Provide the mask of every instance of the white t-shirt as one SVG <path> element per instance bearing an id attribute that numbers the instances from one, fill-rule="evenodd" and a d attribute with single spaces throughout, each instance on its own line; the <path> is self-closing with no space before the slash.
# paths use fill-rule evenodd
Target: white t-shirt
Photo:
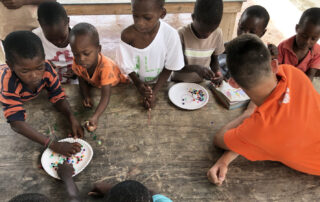
<path id="1" fill-rule="evenodd" d="M 153 41 L 150 44 L 150 45 L 143 49 L 139 49 L 132 46 L 120 40 L 120 45 L 117 51 L 116 56 L 116 61 L 120 68 L 122 72 L 128 75 L 133 72 L 137 73 L 141 81 L 146 82 L 156 82 L 159 75 L 162 71 L 164 67 L 169 70 L 177 71 L 182 69 L 184 66 L 184 61 L 181 43 L 177 30 L 172 27 L 166 23 L 160 20 L 160 26 L 157 34 Z"/>
<path id="2" fill-rule="evenodd" d="M 73 61 L 73 54 L 71 50 L 70 44 L 63 48 L 60 48 L 56 46 L 46 39 L 46 38 L 41 28 L 41 27 L 37 28 L 32 31 L 41 39 L 44 49 L 45 53 L 45 59 L 50 61 L 58 68 L 54 69 L 56 70 L 59 77 L 61 83 L 74 83 L 72 84 L 78 83 L 77 78 L 76 80 L 70 79 L 68 79 L 62 76 L 65 73 L 69 70 L 71 70 L 72 65 Z"/>

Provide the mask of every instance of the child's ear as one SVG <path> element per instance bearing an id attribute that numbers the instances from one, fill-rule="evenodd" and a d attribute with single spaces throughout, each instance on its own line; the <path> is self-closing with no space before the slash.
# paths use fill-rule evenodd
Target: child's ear
<path id="1" fill-rule="evenodd" d="M 70 20 L 70 18 L 68 16 L 66 21 L 69 26 Z"/>
<path id="2" fill-rule="evenodd" d="M 195 17 L 193 12 L 192 15 L 191 13 L 192 21 L 194 21 Z"/>
<path id="3" fill-rule="evenodd" d="M 228 82 L 229 82 L 230 86 L 234 88 L 240 88 L 240 87 L 232 77 L 231 77 Z"/>
<path id="4" fill-rule="evenodd" d="M 102 49 L 100 44 L 99 44 L 98 48 L 99 54 L 101 52 L 101 48 Z"/>
<path id="5" fill-rule="evenodd" d="M 10 69 L 13 69 L 13 63 L 12 63 L 7 60 L 6 59 L 6 63 Z"/>
<path id="6" fill-rule="evenodd" d="M 273 73 L 276 74 L 278 71 L 278 60 L 276 59 L 272 59 L 271 62 L 271 68 Z"/>
<path id="7" fill-rule="evenodd" d="M 161 20 L 162 19 L 166 16 L 167 12 L 168 11 L 164 8 L 162 8 L 162 12 L 160 16 Z"/>
<path id="8" fill-rule="evenodd" d="M 296 29 L 296 33 L 297 33 L 299 28 L 299 24 L 296 24 L 295 31 Z"/>

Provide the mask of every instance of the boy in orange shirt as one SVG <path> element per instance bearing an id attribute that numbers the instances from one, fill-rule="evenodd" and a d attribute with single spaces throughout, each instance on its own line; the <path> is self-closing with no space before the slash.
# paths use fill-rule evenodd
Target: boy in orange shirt
<path id="1" fill-rule="evenodd" d="M 79 85 L 81 94 L 83 98 L 83 104 L 85 107 L 92 108 L 93 104 L 91 100 L 90 92 L 91 86 L 101 88 L 101 99 L 93 115 L 86 124 L 86 126 L 89 131 L 93 131 L 97 128 L 98 120 L 108 105 L 111 93 L 111 87 L 121 82 L 125 82 L 126 78 L 121 74 L 119 69 L 115 63 L 110 59 L 101 54 L 101 47 L 97 30 L 93 25 L 86 23 L 80 23 L 73 27 L 70 33 L 70 43 L 72 51 L 74 55 L 74 62 L 72 66 L 72 70 L 79 78 Z"/>
<path id="2" fill-rule="evenodd" d="M 296 35 L 286 40 L 279 44 L 278 48 L 279 52 L 278 58 L 279 64 L 290 64 L 300 69 L 307 74 L 311 81 L 316 73 L 320 68 L 320 45 L 316 43 L 320 37 L 320 8 L 310 8 L 305 11 L 300 18 L 299 22 L 296 26 Z"/>
<path id="3" fill-rule="evenodd" d="M 239 117 L 225 126 L 215 135 L 214 140 L 215 145 L 226 150 L 225 152 L 209 171 L 207 174 L 210 181 L 216 184 L 221 185 L 225 178 L 227 172 L 228 166 L 239 154 L 252 161 L 263 160 L 267 160 L 278 161 L 296 170 L 306 173 L 316 175 L 320 175 L 320 154 L 319 152 L 320 142 L 318 118 L 320 117 L 320 95 L 314 88 L 311 82 L 305 74 L 296 68 L 290 65 L 282 65 L 278 66 L 277 60 L 272 60 L 269 52 L 267 48 L 257 36 L 247 34 L 238 37 L 230 42 L 227 48 L 228 55 L 227 62 L 231 74 L 231 78 L 229 82 L 233 87 L 241 87 L 251 99 L 252 103 L 248 107 L 246 111 Z"/>

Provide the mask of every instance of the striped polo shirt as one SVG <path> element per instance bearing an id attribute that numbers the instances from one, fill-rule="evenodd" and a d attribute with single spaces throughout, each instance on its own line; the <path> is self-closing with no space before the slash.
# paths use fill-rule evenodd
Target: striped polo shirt
<path id="1" fill-rule="evenodd" d="M 51 63 L 45 62 L 45 71 L 43 75 L 42 79 L 38 87 L 35 92 L 31 91 L 27 87 L 10 68 L 6 65 L 0 66 L 0 101 L 3 106 L 4 115 L 9 123 L 15 121 L 24 121 L 26 112 L 23 106 L 23 102 L 33 99 L 39 95 L 42 89 L 47 89 L 50 102 L 55 103 L 60 100 L 65 98 L 65 94 L 62 89 L 61 85 L 56 72 L 50 64 Z"/>

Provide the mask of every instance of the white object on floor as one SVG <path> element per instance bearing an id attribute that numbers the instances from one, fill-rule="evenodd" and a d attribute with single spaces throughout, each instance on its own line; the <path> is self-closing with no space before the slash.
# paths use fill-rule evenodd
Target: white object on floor
<path id="1" fill-rule="evenodd" d="M 202 86 L 198 84 L 192 83 L 179 83 L 172 86 L 169 91 L 169 98 L 173 104 L 180 108 L 184 109 L 191 110 L 199 109 L 206 105 L 209 99 L 209 95 L 206 89 Z"/>
<path id="2" fill-rule="evenodd" d="M 67 159 L 69 163 L 72 163 L 75 171 L 73 175 L 73 177 L 80 173 L 89 164 L 91 160 L 93 155 L 93 151 L 92 148 L 89 143 L 81 139 L 67 138 L 58 141 L 61 142 L 68 142 L 72 143 L 76 142 L 81 143 L 82 147 L 80 152 L 68 158 L 64 156 L 54 152 L 49 148 L 46 149 L 43 153 L 41 159 L 41 163 L 44 170 L 51 176 L 57 179 L 60 179 L 57 173 L 56 169 L 58 164 L 62 164 L 65 158 L 66 159 Z"/>

